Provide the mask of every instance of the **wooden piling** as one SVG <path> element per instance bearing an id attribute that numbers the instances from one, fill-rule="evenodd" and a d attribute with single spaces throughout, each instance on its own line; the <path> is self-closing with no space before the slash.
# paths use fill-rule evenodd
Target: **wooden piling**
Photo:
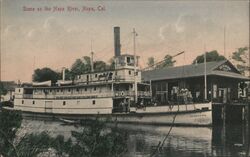
<path id="1" fill-rule="evenodd" d="M 250 140 L 249 142 L 250 136 L 250 123 L 249 125 L 250 121 L 250 103 L 248 103 L 245 107 L 245 115 L 244 113 L 245 119 L 245 124 L 246 128 L 245 126 L 246 130 L 245 128 L 246 134 L 246 156 L 250 156 Z"/>

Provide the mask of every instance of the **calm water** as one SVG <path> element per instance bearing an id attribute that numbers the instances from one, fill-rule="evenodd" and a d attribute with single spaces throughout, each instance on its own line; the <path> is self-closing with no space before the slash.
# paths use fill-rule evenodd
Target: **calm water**
<path id="1" fill-rule="evenodd" d="M 162 149 L 157 149 L 158 147 L 159 141 L 163 141 L 164 137 L 168 134 L 170 127 L 155 126 L 135 125 L 126 125 L 122 124 L 117 127 L 128 134 L 127 143 L 127 148 L 129 151 L 123 156 L 128 157 L 143 157 L 152 155 L 160 157 L 166 156 L 171 157 L 208 157 L 212 156 L 217 157 L 221 156 L 226 157 L 249 157 L 249 135 L 242 126 L 230 126 L 225 129 L 219 128 L 205 128 L 183 127 L 174 127 L 170 133 L 163 146 Z M 45 121 L 31 120 L 23 120 L 22 127 L 18 134 L 22 136 L 26 133 L 38 133 L 43 131 L 47 131 L 51 136 L 64 135 L 65 138 L 71 137 L 71 131 L 82 129 L 69 125 L 64 125 L 60 122 Z"/>

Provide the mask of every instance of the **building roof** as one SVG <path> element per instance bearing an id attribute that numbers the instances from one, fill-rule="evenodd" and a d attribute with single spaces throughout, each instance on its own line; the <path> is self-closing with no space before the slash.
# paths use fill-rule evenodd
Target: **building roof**
<path id="1" fill-rule="evenodd" d="M 147 71 L 142 72 L 142 77 L 145 81 L 156 80 L 164 80 L 175 79 L 184 78 L 197 77 L 204 76 L 204 63 L 200 63 L 202 64 L 194 64 L 182 66 L 174 67 L 168 67 L 166 68 L 153 70 Z M 212 75 L 227 77 L 243 80 L 248 80 L 250 79 L 244 76 L 243 76 L 231 62 L 227 60 L 222 60 L 224 61 L 211 62 L 207 62 L 206 67 L 206 71 L 207 76 Z"/>

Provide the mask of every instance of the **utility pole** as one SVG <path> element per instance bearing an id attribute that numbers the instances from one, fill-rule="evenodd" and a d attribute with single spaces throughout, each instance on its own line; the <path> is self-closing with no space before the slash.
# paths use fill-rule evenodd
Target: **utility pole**
<path id="1" fill-rule="evenodd" d="M 206 49 L 204 45 L 205 52 L 204 53 L 204 88 L 205 86 L 204 91 L 204 99 L 206 102 L 207 98 L 207 74 L 206 61 Z"/>
<path id="2" fill-rule="evenodd" d="M 133 45 L 134 59 L 134 84 L 135 98 L 135 103 L 137 103 L 138 96 L 137 89 L 137 81 L 136 68 L 137 64 L 136 51 L 136 36 L 138 35 L 135 30 L 135 28 L 133 28 L 133 33 L 132 31 L 133 35 Z"/>
<path id="3" fill-rule="evenodd" d="M 224 25 L 224 56 L 226 59 L 226 27 Z"/>

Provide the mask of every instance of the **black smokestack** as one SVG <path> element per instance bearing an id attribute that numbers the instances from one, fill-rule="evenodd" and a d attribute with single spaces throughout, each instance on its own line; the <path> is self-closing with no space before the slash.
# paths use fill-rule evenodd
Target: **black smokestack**
<path id="1" fill-rule="evenodd" d="M 114 45 L 115 57 L 120 56 L 121 52 L 120 36 L 120 27 L 114 27 Z"/>

